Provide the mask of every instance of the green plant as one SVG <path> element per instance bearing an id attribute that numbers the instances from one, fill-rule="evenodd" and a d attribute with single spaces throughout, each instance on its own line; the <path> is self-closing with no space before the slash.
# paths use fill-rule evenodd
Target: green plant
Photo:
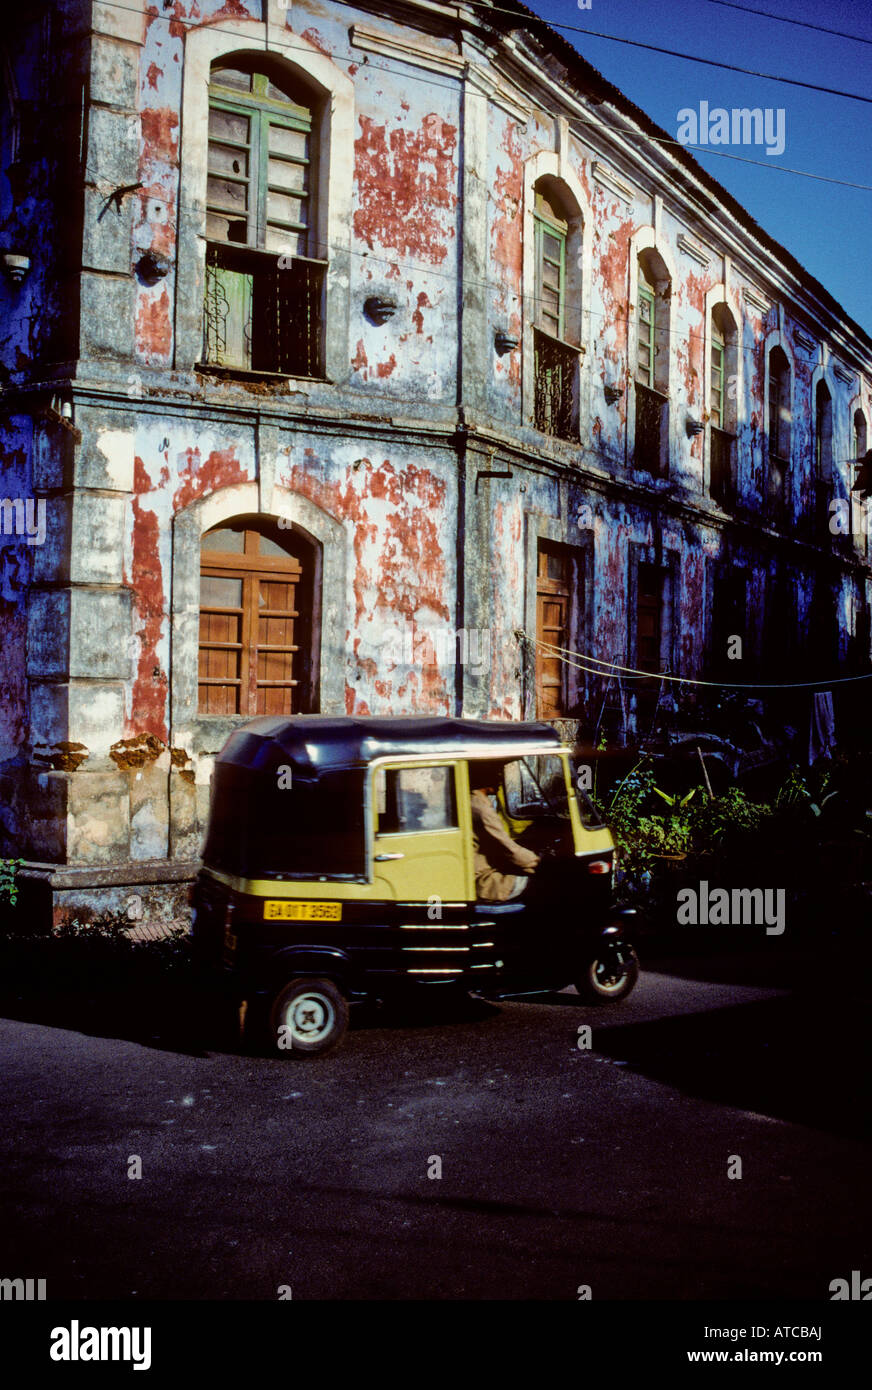
<path id="1" fill-rule="evenodd" d="M 24 861 L 19 858 L 0 858 L 0 904 L 5 900 L 9 906 L 14 907 L 17 901 L 18 893 L 17 874 Z"/>
<path id="2" fill-rule="evenodd" d="M 727 835 L 735 836 L 756 831 L 764 821 L 773 814 L 772 807 L 765 803 L 754 802 L 741 788 L 731 786 L 719 797 L 699 802 L 691 813 L 695 842 L 701 853 L 714 848 L 715 844 Z"/>
<path id="3" fill-rule="evenodd" d="M 816 817 L 820 816 L 825 805 L 839 795 L 838 790 L 826 791 L 833 779 L 833 773 L 826 767 L 818 773 L 809 773 L 810 778 L 815 777 L 818 784 L 816 788 L 812 789 L 796 767 L 792 767 L 786 779 L 776 795 L 775 803 L 776 807 L 791 806 L 805 806 Z"/>
<path id="4" fill-rule="evenodd" d="M 652 791 L 664 800 L 669 807 L 678 807 L 683 810 L 694 796 L 697 790 L 697 787 L 691 789 L 683 799 L 677 795 L 671 796 L 663 791 L 659 787 L 653 786 Z"/>

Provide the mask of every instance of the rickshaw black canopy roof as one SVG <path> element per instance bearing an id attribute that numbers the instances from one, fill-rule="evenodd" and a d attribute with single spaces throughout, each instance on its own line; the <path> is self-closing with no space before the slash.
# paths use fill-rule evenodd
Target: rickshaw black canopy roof
<path id="1" fill-rule="evenodd" d="M 264 717 L 249 722 L 230 736 L 217 761 L 251 768 L 275 766 L 276 760 L 286 761 L 304 777 L 316 779 L 323 772 L 365 766 L 378 758 L 423 755 L 481 758 L 518 755 L 560 747 L 563 741 L 555 728 L 546 723 L 458 719 L 443 717 L 355 717 L 301 716 L 293 717 Z"/>

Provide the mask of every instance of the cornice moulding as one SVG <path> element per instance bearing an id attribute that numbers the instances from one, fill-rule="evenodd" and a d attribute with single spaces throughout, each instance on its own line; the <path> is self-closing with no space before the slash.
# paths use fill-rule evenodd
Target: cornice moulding
<path id="1" fill-rule="evenodd" d="M 703 267 L 709 266 L 713 254 L 710 250 L 691 238 L 686 233 L 680 232 L 677 239 L 680 250 Z"/>
<path id="2" fill-rule="evenodd" d="M 763 314 L 768 314 L 772 302 L 766 298 L 762 293 L 746 285 L 742 291 L 745 301 Z"/>
<path id="3" fill-rule="evenodd" d="M 467 65 L 467 61 L 459 55 L 455 55 L 425 41 L 406 37 L 400 37 L 365 25 L 355 24 L 350 27 L 350 44 L 367 52 L 373 52 L 433 71 L 461 77 Z"/>
<path id="4" fill-rule="evenodd" d="M 470 86 L 481 93 L 521 123 L 526 124 L 533 110 L 532 104 L 528 102 L 514 86 L 499 76 L 492 75 L 488 70 L 476 63 L 467 62 L 465 70 L 466 77 Z"/>
<path id="5" fill-rule="evenodd" d="M 352 45 L 366 52 L 372 52 L 431 71 L 438 72 L 461 79 L 466 78 L 472 87 L 522 123 L 526 123 L 533 109 L 531 104 L 514 85 L 500 75 L 494 75 L 483 66 L 460 55 L 455 55 L 417 38 L 401 37 L 364 25 L 355 24 L 350 29 L 350 40 Z"/>
<path id="6" fill-rule="evenodd" d="M 633 188 L 600 161 L 594 160 L 591 164 L 591 173 L 594 180 L 598 182 L 629 203 L 633 203 L 637 195 Z"/>

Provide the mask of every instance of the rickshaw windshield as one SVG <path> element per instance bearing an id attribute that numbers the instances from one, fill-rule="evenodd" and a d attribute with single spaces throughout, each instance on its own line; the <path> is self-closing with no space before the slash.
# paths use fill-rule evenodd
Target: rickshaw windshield
<path id="1" fill-rule="evenodd" d="M 545 816 L 557 816 L 568 819 L 569 815 L 565 774 L 562 760 L 554 755 L 533 755 L 509 762 L 504 766 L 504 789 L 507 811 L 512 818 L 529 819 Z"/>

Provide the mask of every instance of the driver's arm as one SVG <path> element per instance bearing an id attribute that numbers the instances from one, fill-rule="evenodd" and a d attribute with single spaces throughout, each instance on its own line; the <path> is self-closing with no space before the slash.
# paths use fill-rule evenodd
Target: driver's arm
<path id="1" fill-rule="evenodd" d="M 487 857 L 487 848 L 492 845 L 498 848 L 499 856 L 524 873 L 531 873 L 540 864 L 540 856 L 518 844 L 507 832 L 500 816 L 485 796 L 474 796 L 472 799 L 474 820 L 482 851 Z"/>

